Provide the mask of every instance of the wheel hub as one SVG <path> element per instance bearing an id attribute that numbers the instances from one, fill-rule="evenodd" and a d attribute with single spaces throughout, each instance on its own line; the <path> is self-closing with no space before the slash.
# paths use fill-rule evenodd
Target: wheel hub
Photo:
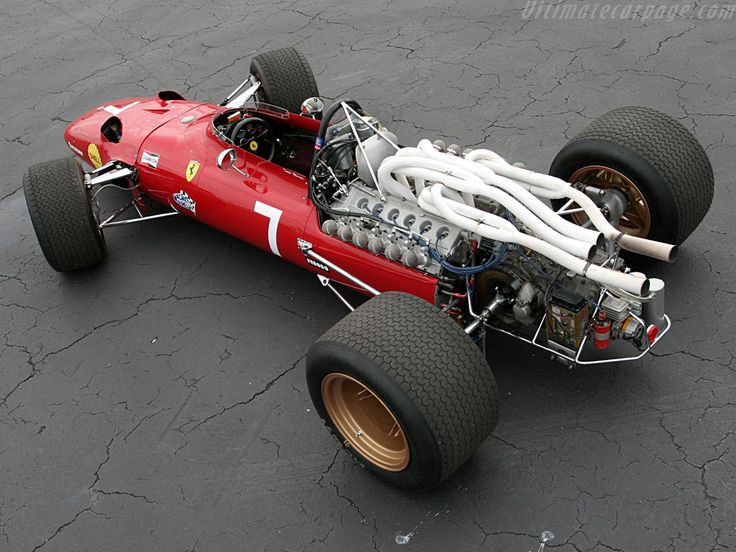
<path id="1" fill-rule="evenodd" d="M 633 236 L 644 238 L 649 234 L 651 227 L 651 211 L 641 191 L 631 179 L 614 169 L 600 165 L 590 165 L 578 169 L 570 178 L 570 182 L 577 183 L 605 190 L 618 190 L 626 196 L 627 206 L 620 216 L 618 227 L 620 231 Z M 588 221 L 587 214 L 580 212 L 570 213 L 570 216 L 576 224 L 583 225 Z"/>
<path id="2" fill-rule="evenodd" d="M 324 404 L 329 416 L 348 444 L 373 464 L 387 471 L 398 472 L 406 468 L 410 460 L 409 446 L 402 427 L 389 407 L 368 387 L 353 377 L 340 373 L 331 373 L 324 378 L 321 385 L 321 392 Z"/>

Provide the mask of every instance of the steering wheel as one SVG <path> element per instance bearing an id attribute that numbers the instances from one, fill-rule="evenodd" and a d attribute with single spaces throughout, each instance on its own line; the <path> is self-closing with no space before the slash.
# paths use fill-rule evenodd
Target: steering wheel
<path id="1" fill-rule="evenodd" d="M 244 149 L 269 161 L 273 159 L 276 147 L 275 139 L 272 125 L 267 121 L 259 117 L 247 117 L 236 123 L 233 128 L 230 134 L 230 138 L 235 145 Z"/>

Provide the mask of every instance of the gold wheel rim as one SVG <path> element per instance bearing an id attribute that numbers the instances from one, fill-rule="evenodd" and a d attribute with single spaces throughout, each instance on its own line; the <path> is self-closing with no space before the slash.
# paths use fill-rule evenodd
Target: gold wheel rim
<path id="1" fill-rule="evenodd" d="M 403 428 L 389 407 L 368 387 L 354 378 L 343 373 L 331 373 L 324 378 L 321 385 L 321 392 L 324 405 L 332 421 L 346 441 L 346 446 L 351 446 L 371 463 L 387 471 L 398 472 L 406 468 L 410 460 L 409 446 Z"/>
<path id="2" fill-rule="evenodd" d="M 623 233 L 643 238 L 649 234 L 651 227 L 651 212 L 646 200 L 640 190 L 633 181 L 618 171 L 614 169 L 600 165 L 590 165 L 577 170 L 570 178 L 570 183 L 580 183 L 602 189 L 617 189 L 626 195 L 628 202 L 627 210 L 621 216 L 618 228 Z M 585 213 L 578 212 L 569 214 L 575 223 L 581 225 L 587 222 L 588 218 Z"/>

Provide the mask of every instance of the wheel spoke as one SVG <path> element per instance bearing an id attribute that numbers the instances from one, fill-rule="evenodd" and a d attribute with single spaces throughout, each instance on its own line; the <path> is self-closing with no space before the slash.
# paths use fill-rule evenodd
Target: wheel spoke
<path id="1" fill-rule="evenodd" d="M 639 214 L 635 212 L 627 211 L 621 216 L 621 220 L 625 220 L 634 225 L 641 225 L 643 221 Z"/>

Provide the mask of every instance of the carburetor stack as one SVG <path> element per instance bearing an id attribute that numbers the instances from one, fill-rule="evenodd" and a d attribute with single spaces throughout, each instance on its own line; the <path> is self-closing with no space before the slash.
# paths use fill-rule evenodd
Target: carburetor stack
<path id="1" fill-rule="evenodd" d="M 419 244 L 416 240 L 411 239 L 410 232 L 431 242 L 440 254 L 451 257 L 454 250 L 463 239 L 465 232 L 447 222 L 421 211 L 415 204 L 399 201 L 389 196 L 383 201 L 376 197 L 375 192 L 361 184 L 355 183 L 350 186 L 347 196 L 340 200 L 341 207 L 353 213 L 365 213 L 373 217 L 363 219 L 352 216 L 338 217 L 325 220 L 321 226 L 324 232 L 389 259 L 434 275 L 439 275 L 441 268 L 440 264 L 429 255 L 427 246 Z"/>

